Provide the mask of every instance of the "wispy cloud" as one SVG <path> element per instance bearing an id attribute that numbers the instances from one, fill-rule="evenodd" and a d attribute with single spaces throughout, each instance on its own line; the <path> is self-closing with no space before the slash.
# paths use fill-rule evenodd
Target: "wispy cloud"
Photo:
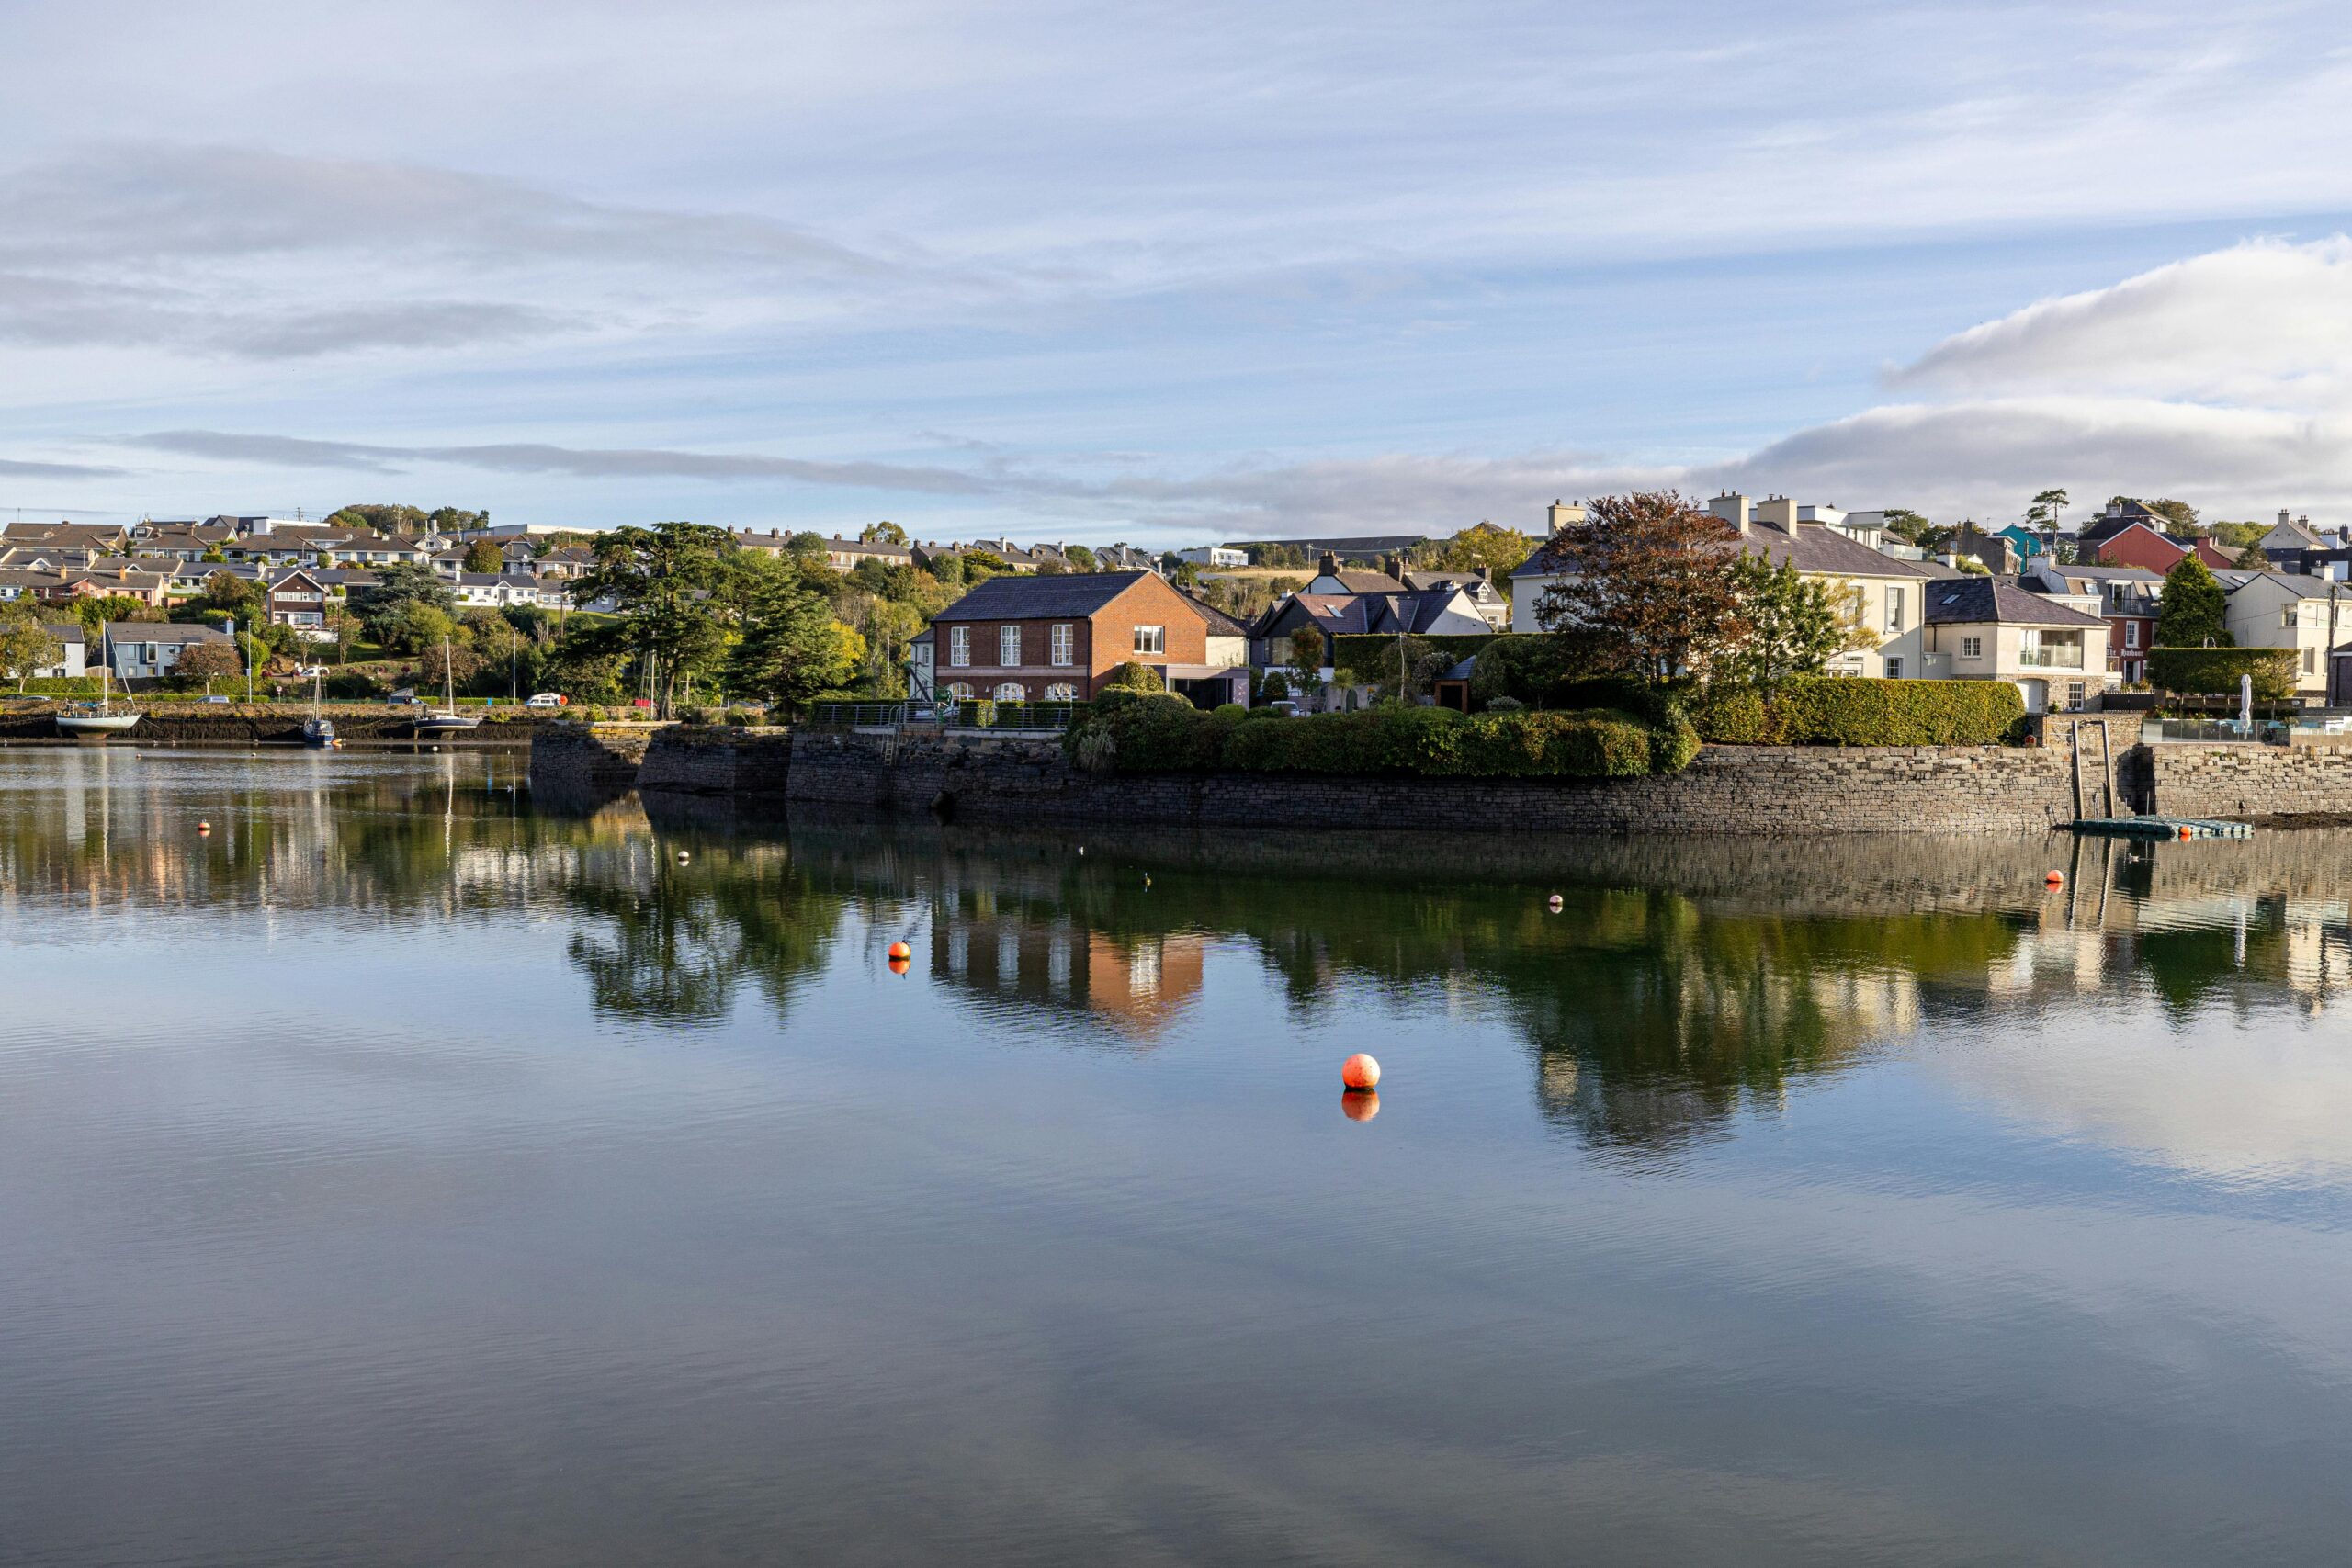
<path id="1" fill-rule="evenodd" d="M 119 468 L 42 461 L 18 460 L 0 458 L 0 478 L 69 479 L 111 478 L 122 476 L 126 471 Z"/>

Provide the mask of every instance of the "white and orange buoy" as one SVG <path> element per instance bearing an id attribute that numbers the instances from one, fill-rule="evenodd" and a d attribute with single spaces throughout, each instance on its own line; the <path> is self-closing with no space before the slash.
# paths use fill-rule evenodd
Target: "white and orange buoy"
<path id="1" fill-rule="evenodd" d="M 198 827 L 198 834 L 209 834 L 211 830 L 211 824 L 207 820 L 199 820 Z"/>
<path id="2" fill-rule="evenodd" d="M 1561 895 L 1554 894 L 1547 899 L 1547 906 L 1551 912 L 1555 913 L 1561 912 L 1564 908 L 1564 899 Z"/>
<path id="3" fill-rule="evenodd" d="M 2052 868 L 2046 874 L 2044 880 L 2046 887 L 2057 887 L 2063 886 L 2064 879 L 2063 872 Z"/>
<path id="4" fill-rule="evenodd" d="M 1381 1068 L 1376 1060 L 1368 1054 L 1358 1053 L 1347 1058 L 1342 1066 L 1342 1080 L 1347 1089 L 1357 1091 L 1370 1091 L 1375 1089 L 1381 1077 Z"/>

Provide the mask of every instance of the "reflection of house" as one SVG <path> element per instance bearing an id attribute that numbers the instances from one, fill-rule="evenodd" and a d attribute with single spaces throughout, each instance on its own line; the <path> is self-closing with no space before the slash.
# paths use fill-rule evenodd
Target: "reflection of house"
<path id="1" fill-rule="evenodd" d="M 1932 679 L 2007 681 L 2018 688 L 2029 712 L 2082 708 L 2090 696 L 2119 682 L 2119 676 L 2109 670 L 2108 621 L 2054 599 L 1990 578 L 1970 576 L 1930 583 L 1926 595 L 1926 677 Z"/>
<path id="2" fill-rule="evenodd" d="M 1023 919 L 1013 914 L 944 912 L 932 928 L 929 960 L 933 973 L 972 989 L 1026 1003 L 1069 1008 L 1103 1020 L 1126 1034 L 1150 1036 L 1166 1027 L 1202 988 L 1205 940 L 1196 933 L 1145 934 L 1117 939 L 1059 920 L 1049 923 Z"/>

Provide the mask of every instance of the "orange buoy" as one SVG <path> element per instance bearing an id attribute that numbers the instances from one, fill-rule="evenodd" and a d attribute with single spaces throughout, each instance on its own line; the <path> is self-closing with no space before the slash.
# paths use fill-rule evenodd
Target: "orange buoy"
<path id="1" fill-rule="evenodd" d="M 2191 839 L 2192 831 L 2190 828 L 2185 825 L 2178 829 L 2178 839 L 2185 840 Z"/>
<path id="2" fill-rule="evenodd" d="M 209 831 L 211 827 L 210 823 L 207 820 L 200 820 L 198 826 L 199 831 Z"/>
<path id="3" fill-rule="evenodd" d="M 2060 871 L 2054 869 L 2048 872 L 2045 876 L 2045 885 L 2053 887 L 2062 886 L 2064 880 L 2064 874 Z"/>
<path id="4" fill-rule="evenodd" d="M 1358 1053 L 1347 1058 L 1342 1066 L 1343 1084 L 1351 1090 L 1371 1090 L 1375 1088 L 1381 1076 L 1381 1069 L 1376 1060 L 1367 1054 Z"/>
<path id="5" fill-rule="evenodd" d="M 888 956 L 894 961 L 901 961 L 910 959 L 911 948 L 907 942 L 900 941 L 892 943 L 888 951 Z"/>
<path id="6" fill-rule="evenodd" d="M 1342 1115 L 1351 1122 L 1368 1122 L 1378 1115 L 1380 1103 L 1376 1091 L 1368 1089 L 1350 1089 L 1342 1092 Z"/>
<path id="7" fill-rule="evenodd" d="M 901 957 L 892 957 L 888 962 L 888 967 L 894 974 L 902 976 L 908 974 L 910 968 L 910 960 Z"/>

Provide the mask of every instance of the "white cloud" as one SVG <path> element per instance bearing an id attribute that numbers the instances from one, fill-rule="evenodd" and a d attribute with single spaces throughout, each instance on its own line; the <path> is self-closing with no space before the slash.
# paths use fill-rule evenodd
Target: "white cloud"
<path id="1" fill-rule="evenodd" d="M 1891 376 L 1897 386 L 1970 392 L 2107 391 L 2143 397 L 2214 398 L 2292 407 L 2342 400 L 2352 383 L 2352 238 L 2341 235 L 2302 245 L 2257 240 L 2151 270 L 2110 287 L 2043 300 L 1949 338 Z"/>

